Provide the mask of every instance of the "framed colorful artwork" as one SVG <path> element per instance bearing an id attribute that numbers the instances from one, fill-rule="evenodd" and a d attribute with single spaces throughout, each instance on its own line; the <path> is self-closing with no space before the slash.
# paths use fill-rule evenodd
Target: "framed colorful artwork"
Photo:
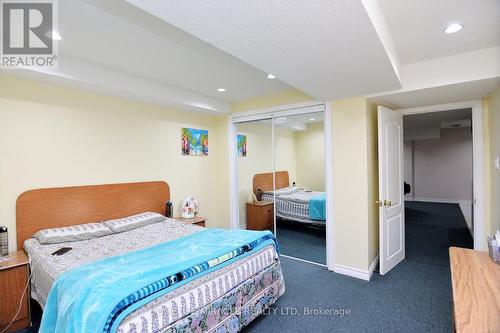
<path id="1" fill-rule="evenodd" d="M 237 137 L 237 156 L 239 157 L 243 157 L 247 156 L 247 136 L 245 135 L 238 134 Z"/>
<path id="2" fill-rule="evenodd" d="M 181 147 L 182 155 L 204 156 L 208 155 L 208 131 L 206 130 L 186 128 L 181 128 Z"/>

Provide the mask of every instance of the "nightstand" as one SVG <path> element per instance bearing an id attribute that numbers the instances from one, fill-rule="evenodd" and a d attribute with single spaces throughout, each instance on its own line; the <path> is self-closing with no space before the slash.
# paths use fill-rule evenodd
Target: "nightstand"
<path id="1" fill-rule="evenodd" d="M 190 218 L 185 218 L 179 217 L 175 219 L 188 224 L 194 224 L 198 226 L 205 227 L 205 223 L 207 220 L 207 218 L 195 216 L 196 217 Z"/>
<path id="2" fill-rule="evenodd" d="M 10 254 L 8 258 L 3 258 L 0 262 L 0 331 L 3 331 L 10 322 L 18 310 L 24 288 L 28 282 L 29 271 L 27 254 L 23 251 L 17 251 Z M 30 326 L 30 312 L 29 308 L 30 286 L 28 286 L 22 301 L 22 308 L 7 332 L 12 332 Z"/>
<path id="3" fill-rule="evenodd" d="M 267 201 L 259 201 L 251 203 L 246 203 L 247 229 L 252 230 L 267 230 L 274 231 L 274 203 Z"/>

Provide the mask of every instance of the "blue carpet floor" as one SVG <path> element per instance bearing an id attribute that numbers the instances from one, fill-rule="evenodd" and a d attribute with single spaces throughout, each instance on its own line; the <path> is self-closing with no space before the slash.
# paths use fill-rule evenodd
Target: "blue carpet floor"
<path id="1" fill-rule="evenodd" d="M 290 256 L 322 264 L 326 264 L 326 232 L 324 226 L 309 226 L 304 224 L 278 220 L 277 223 L 276 235 L 280 245 L 281 253 Z"/>
<path id="2" fill-rule="evenodd" d="M 248 332 L 330 332 L 334 331 L 349 332 L 452 332 L 452 296 L 448 252 L 449 246 L 459 246 L 471 248 L 473 244 L 462 214 L 458 205 L 414 202 L 408 202 L 406 206 L 406 259 L 383 277 L 375 272 L 371 281 L 367 282 L 333 273 L 315 266 L 286 258 L 282 258 L 282 266 L 285 278 L 286 292 L 275 304 L 272 311 L 260 317 L 244 330 Z M 334 315 L 319 314 L 307 315 L 306 310 L 311 309 L 329 309 Z M 344 309 L 344 315 L 335 315 L 335 308 L 339 313 Z M 290 314 L 291 309 L 297 309 L 297 315 Z"/>
<path id="3" fill-rule="evenodd" d="M 266 315 L 262 315 L 247 327 L 243 332 L 330 332 L 334 331 L 349 332 L 452 332 L 452 298 L 448 251 L 448 246 L 458 246 L 471 248 L 473 243 L 458 205 L 414 202 L 406 202 L 406 259 L 383 277 L 374 272 L 372 280 L 367 282 L 330 272 L 317 266 L 282 257 L 282 266 L 285 278 L 286 292 Z M 41 312 L 36 304 L 33 309 L 33 317 L 34 327 L 17 332 L 32 333 L 37 332 Z M 308 310 L 317 312 L 307 314 Z"/>

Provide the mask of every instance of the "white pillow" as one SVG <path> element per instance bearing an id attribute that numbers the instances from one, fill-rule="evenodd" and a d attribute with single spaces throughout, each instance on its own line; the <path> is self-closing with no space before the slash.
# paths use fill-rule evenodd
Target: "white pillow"
<path id="1" fill-rule="evenodd" d="M 113 231 L 105 225 L 101 223 L 86 223 L 88 224 L 83 224 L 65 227 L 45 229 L 38 231 L 33 237 L 37 239 L 42 244 L 51 244 L 85 240 L 100 237 L 107 235 L 113 234 Z"/>
<path id="2" fill-rule="evenodd" d="M 290 186 L 274 191 L 274 192 L 276 196 L 293 194 L 301 190 L 301 188 L 292 186 Z M 273 195 L 273 191 L 265 191 L 264 193 Z"/>
<path id="3" fill-rule="evenodd" d="M 118 233 L 135 229 L 140 227 L 159 222 L 166 220 L 166 217 L 158 213 L 152 212 L 146 212 L 118 219 L 105 221 L 103 223 L 113 231 L 113 232 Z"/>

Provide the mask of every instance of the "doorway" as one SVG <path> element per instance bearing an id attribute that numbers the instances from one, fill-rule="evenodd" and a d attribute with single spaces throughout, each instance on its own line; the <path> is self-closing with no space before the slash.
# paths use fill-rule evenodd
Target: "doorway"
<path id="1" fill-rule="evenodd" d="M 448 266 L 448 247 L 454 246 L 473 248 L 473 181 L 472 108 L 461 109 L 430 113 L 423 113 L 403 116 L 404 138 L 405 229 L 406 257 L 410 260 L 442 266 Z"/>
<path id="2" fill-rule="evenodd" d="M 331 251 L 332 217 L 327 199 L 331 191 L 331 175 L 326 171 L 332 167 L 328 162 L 330 144 L 327 139 L 331 134 L 329 110 L 325 104 L 321 104 L 273 111 L 232 117 L 230 138 L 236 148 L 232 160 L 232 199 L 233 227 L 255 230 L 270 230 L 275 234 L 280 245 L 280 254 L 287 257 L 333 268 L 333 257 Z"/>
<path id="3" fill-rule="evenodd" d="M 393 268 L 406 257 L 405 252 L 405 247 L 404 174 L 403 158 L 404 160 L 403 116 L 423 114 L 438 114 L 452 110 L 470 111 L 471 115 L 470 123 L 472 142 L 472 191 L 470 213 L 467 213 L 467 205 L 465 205 L 463 216 L 470 214 L 470 222 L 467 226 L 473 239 L 474 249 L 479 250 L 485 250 L 485 243 L 483 235 L 484 211 L 483 142 L 482 143 L 483 129 L 481 101 L 464 102 L 396 110 L 395 111 L 379 106 L 378 111 L 379 122 L 378 126 L 379 144 L 379 197 L 380 235 L 380 274 L 385 274 Z M 460 234 L 454 238 L 460 243 Z M 414 189 L 418 194 L 418 183 Z M 452 229 L 466 229 L 453 227 Z"/>

